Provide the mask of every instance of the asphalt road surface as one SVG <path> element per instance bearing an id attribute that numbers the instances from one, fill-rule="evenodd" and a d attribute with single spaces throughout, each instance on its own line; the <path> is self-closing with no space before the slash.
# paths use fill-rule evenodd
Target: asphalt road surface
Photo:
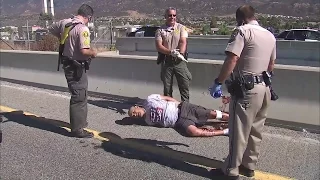
<path id="1" fill-rule="evenodd" d="M 224 136 L 205 138 L 190 138 L 184 136 L 173 129 L 168 129 L 144 126 L 143 123 L 133 121 L 127 118 L 127 111 L 130 106 L 125 100 L 109 97 L 90 97 L 88 111 L 89 129 L 95 132 L 95 138 L 89 139 L 79 139 L 68 136 L 68 118 L 69 94 L 65 92 L 61 92 L 14 84 L 1 81 L 1 108 L 3 140 L 1 144 L 0 180 L 24 179 L 22 180 L 36 179 L 106 179 L 110 180 L 123 179 L 141 180 L 146 179 L 181 179 L 185 180 L 212 179 L 209 170 L 217 167 L 220 162 L 224 160 L 228 152 L 228 137 Z M 319 162 L 320 163 L 319 155 L 320 135 L 306 132 L 299 132 L 280 128 L 265 126 L 256 179 L 280 179 L 284 177 L 289 177 L 294 179 L 313 180 L 320 178 Z M 249 179 L 244 177 L 240 179 Z"/>

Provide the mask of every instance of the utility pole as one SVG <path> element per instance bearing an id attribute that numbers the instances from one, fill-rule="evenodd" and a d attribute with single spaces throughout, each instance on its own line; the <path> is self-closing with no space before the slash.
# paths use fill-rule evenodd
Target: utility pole
<path id="1" fill-rule="evenodd" d="M 29 36 L 29 32 L 28 19 L 27 22 L 27 33 L 28 45 L 28 49 L 30 52 L 30 43 Z"/>
<path id="2" fill-rule="evenodd" d="M 112 22 L 112 18 L 110 21 L 110 31 L 111 41 L 111 45 L 113 45 L 113 31 Z"/>

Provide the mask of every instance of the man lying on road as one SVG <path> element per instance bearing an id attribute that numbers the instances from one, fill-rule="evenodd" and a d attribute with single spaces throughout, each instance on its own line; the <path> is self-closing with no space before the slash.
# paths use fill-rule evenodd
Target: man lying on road
<path id="1" fill-rule="evenodd" d="M 228 130 L 225 126 L 225 129 L 203 128 L 199 127 L 199 125 L 202 126 L 206 123 L 208 119 L 218 119 L 225 123 L 229 120 L 229 115 L 220 111 L 216 110 L 212 110 L 186 102 L 180 102 L 170 97 L 157 94 L 153 94 L 148 96 L 146 101 L 142 107 L 137 106 L 133 106 L 130 108 L 128 113 L 130 117 L 135 118 L 143 118 L 148 125 L 169 128 L 182 128 L 189 136 L 198 137 L 206 137 L 213 136 L 224 135 L 228 134 Z"/>

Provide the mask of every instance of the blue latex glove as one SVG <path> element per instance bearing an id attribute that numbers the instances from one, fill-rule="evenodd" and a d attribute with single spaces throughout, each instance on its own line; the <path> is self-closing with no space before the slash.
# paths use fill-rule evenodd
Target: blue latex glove
<path id="1" fill-rule="evenodd" d="M 221 88 L 223 86 L 216 81 L 218 80 L 215 80 L 214 84 L 209 88 L 210 94 L 213 98 L 219 98 L 222 96 L 222 92 Z"/>

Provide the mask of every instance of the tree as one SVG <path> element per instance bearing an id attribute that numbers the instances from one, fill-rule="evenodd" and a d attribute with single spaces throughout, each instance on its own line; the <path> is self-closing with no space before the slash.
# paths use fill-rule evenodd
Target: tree
<path id="1" fill-rule="evenodd" d="M 51 24 L 53 20 L 53 16 L 51 14 L 41 13 L 40 12 L 38 23 L 37 21 L 37 25 L 41 26 L 42 27 L 46 27 L 46 22 L 50 23 Z"/>
<path id="2" fill-rule="evenodd" d="M 214 15 L 211 19 L 210 24 L 211 29 L 212 28 L 216 28 L 217 26 L 217 19 Z"/>
<path id="3" fill-rule="evenodd" d="M 258 19 L 260 25 L 264 27 L 267 27 L 268 26 L 268 22 L 266 18 L 262 16 L 261 15 Z"/>
<path id="4" fill-rule="evenodd" d="M 269 26 L 274 28 L 275 29 L 279 29 L 280 27 L 280 20 L 279 19 L 275 17 L 271 17 L 269 20 L 268 24 Z"/>
<path id="5" fill-rule="evenodd" d="M 292 29 L 293 25 L 293 23 L 291 22 L 286 22 L 283 28 L 286 29 Z"/>
<path id="6" fill-rule="evenodd" d="M 211 34 L 211 30 L 210 25 L 207 25 L 207 24 L 203 26 L 201 32 L 203 33 L 201 34 L 208 35 L 206 34 Z"/>
<path id="7" fill-rule="evenodd" d="M 223 24 L 219 26 L 219 29 L 216 34 L 219 35 L 230 35 L 231 33 L 230 29 L 227 27 L 227 25 L 223 23 Z"/>

